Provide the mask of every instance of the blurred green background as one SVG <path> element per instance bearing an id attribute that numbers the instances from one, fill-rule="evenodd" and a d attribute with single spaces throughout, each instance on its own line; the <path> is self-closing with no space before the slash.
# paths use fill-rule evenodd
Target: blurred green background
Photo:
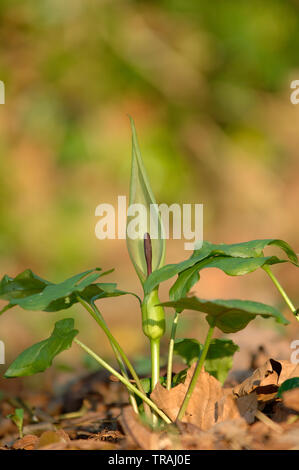
<path id="1" fill-rule="evenodd" d="M 127 114 L 134 116 L 144 159 L 157 201 L 168 203 L 204 203 L 204 238 L 211 241 L 232 243 L 257 238 L 283 238 L 298 250 L 298 186 L 299 107 L 290 103 L 290 82 L 299 78 L 299 2 L 295 0 L 264 0 L 212 2 L 196 0 L 64 0 L 46 0 L 34 1 L 0 0 L 0 78 L 6 84 L 6 104 L 0 106 L 0 275 L 14 275 L 28 267 L 51 281 L 58 281 L 91 267 L 117 268 L 109 278 L 118 282 L 120 288 L 141 292 L 137 277 L 129 261 L 125 241 L 97 240 L 94 233 L 96 205 L 105 202 L 115 204 L 119 195 L 128 195 L 131 137 Z M 47 336 L 56 318 L 73 315 L 85 341 L 106 357 L 111 353 L 102 335 L 80 307 L 73 307 L 67 314 L 31 313 L 12 309 L 1 318 L 0 339 L 5 341 L 8 362 L 32 342 Z M 229 278 L 214 270 L 207 270 L 195 290 L 202 296 L 251 299 L 273 303 L 286 310 L 265 273 L 255 273 L 239 279 Z M 102 312 L 121 344 L 135 357 L 147 354 L 147 345 L 140 329 L 141 325 L 137 302 L 131 297 L 103 301 Z M 274 268 L 295 304 L 299 302 L 298 274 L 293 266 L 286 265 Z M 204 330 L 196 315 L 187 314 L 178 334 L 201 337 Z M 189 256 L 181 242 L 169 240 L 167 250 L 167 262 L 175 262 Z M 76 366 L 82 365 L 82 357 L 74 347 L 59 361 Z M 286 334 L 294 340 L 299 329 L 292 325 Z M 166 298 L 167 288 L 161 290 L 161 298 Z"/>

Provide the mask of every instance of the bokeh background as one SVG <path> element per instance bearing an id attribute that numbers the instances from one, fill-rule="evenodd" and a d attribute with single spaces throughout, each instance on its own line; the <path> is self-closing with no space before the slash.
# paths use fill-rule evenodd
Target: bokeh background
<path id="1" fill-rule="evenodd" d="M 58 281 L 91 267 L 117 268 L 108 278 L 121 288 L 141 293 L 140 285 L 128 257 L 125 240 L 98 240 L 95 236 L 95 207 L 104 202 L 115 204 L 119 195 L 128 195 L 131 143 L 128 113 L 134 117 L 145 163 L 157 201 L 168 203 L 204 203 L 204 238 L 213 242 L 231 243 L 259 238 L 283 238 L 298 251 L 298 231 L 299 107 L 290 103 L 290 82 L 299 78 L 299 2 L 295 0 L 264 0 L 212 2 L 196 0 L 64 0 L 46 0 L 34 1 L 0 0 L 0 78 L 6 84 L 6 104 L 0 106 L 0 275 L 15 275 L 28 267 L 49 280 Z M 56 314 L 11 310 L 1 317 L 0 338 L 6 343 L 6 358 L 8 363 L 24 348 L 48 335 L 56 319 L 73 315 L 81 332 L 81 338 L 105 357 L 110 357 L 110 349 L 102 334 L 79 306 L 75 306 L 65 313 Z M 203 297 L 248 298 L 276 304 L 291 319 L 273 286 L 262 271 L 240 278 L 230 278 L 215 270 L 206 270 L 195 290 Z M 148 353 L 147 344 L 140 330 L 141 325 L 137 302 L 131 297 L 104 300 L 101 310 L 117 338 L 142 368 L 147 368 L 142 358 Z M 265 343 L 273 355 L 289 358 L 289 342 L 299 337 L 298 327 L 295 321 L 283 332 L 264 320 L 236 335 L 234 340 L 247 350 Z M 299 304 L 298 273 L 295 267 L 288 264 L 273 268 L 295 304 Z M 56 360 L 54 369 L 75 370 L 91 366 L 75 347 Z M 179 336 L 204 337 L 205 327 L 196 314 L 186 313 L 179 330 Z M 184 251 L 183 242 L 170 240 L 167 247 L 167 262 L 177 262 L 190 255 Z M 166 299 L 167 286 L 161 290 L 161 298 Z M 284 337 L 284 347 L 280 348 L 280 337 Z M 241 364 L 242 352 L 235 359 Z"/>

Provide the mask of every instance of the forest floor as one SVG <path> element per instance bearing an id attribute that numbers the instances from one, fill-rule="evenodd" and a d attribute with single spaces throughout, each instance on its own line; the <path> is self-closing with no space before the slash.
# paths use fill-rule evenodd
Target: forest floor
<path id="1" fill-rule="evenodd" d="M 250 367 L 234 369 L 223 386 L 213 377 L 203 371 L 200 376 L 192 399 L 182 422 L 165 426 L 155 433 L 139 419 L 128 404 L 128 396 L 123 386 L 103 370 L 75 376 L 57 389 L 51 382 L 37 390 L 24 387 L 20 378 L 0 383 L 0 450 L 35 449 L 66 450 L 78 449 L 87 450 L 133 450 L 137 449 L 160 450 L 180 449 L 193 450 L 220 450 L 224 449 L 243 450 L 299 450 L 299 388 L 288 391 L 278 398 L 277 391 L 282 382 L 291 377 L 299 377 L 299 365 L 273 355 L 273 351 L 266 351 L 260 344 L 255 351 L 247 349 L 244 354 Z M 189 375 L 183 383 L 177 386 L 169 392 L 161 386 L 155 389 L 151 397 L 174 422 L 182 399 L 182 394 L 188 385 Z M 19 437 L 16 426 L 8 416 L 17 408 L 24 408 L 24 417 L 23 438 Z M 273 348 L 280 351 L 290 346 L 282 341 L 273 344 Z"/>

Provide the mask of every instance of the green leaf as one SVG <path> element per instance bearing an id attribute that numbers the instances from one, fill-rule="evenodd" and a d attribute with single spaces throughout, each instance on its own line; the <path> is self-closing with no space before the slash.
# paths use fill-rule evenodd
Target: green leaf
<path id="1" fill-rule="evenodd" d="M 16 303 L 21 307 L 28 310 L 47 310 L 47 308 L 51 308 L 51 303 L 59 301 L 56 309 L 67 308 L 73 303 L 70 297 L 73 294 L 82 292 L 88 285 L 92 283 L 100 277 L 101 273 L 97 269 L 95 273 L 94 270 L 89 270 L 78 274 L 58 284 L 53 284 L 45 287 L 45 289 L 41 292 L 25 298 L 13 300 L 11 303 Z"/>
<path id="2" fill-rule="evenodd" d="M 23 376 L 27 376 L 42 372 L 46 369 L 51 366 L 53 359 L 64 350 L 69 349 L 75 336 L 78 334 L 78 330 L 74 330 L 74 320 L 71 318 L 67 318 L 56 322 L 54 329 L 50 337 L 47 339 L 35 344 L 22 352 L 10 366 L 5 374 L 5 378 L 11 378 Z"/>
<path id="3" fill-rule="evenodd" d="M 0 284 L 0 297 L 1 299 L 9 301 L 9 304 L 4 307 L 0 312 L 0 314 L 13 306 L 10 302 L 15 299 L 23 298 L 40 292 L 48 285 L 53 284 L 35 275 L 30 269 L 26 269 L 26 270 L 19 274 L 14 278 L 12 278 L 6 275 L 1 279 Z"/>
<path id="4" fill-rule="evenodd" d="M 282 263 L 286 260 L 281 260 L 275 256 L 268 257 L 248 258 L 242 258 L 226 257 L 218 256 L 216 257 L 212 257 L 202 262 L 197 264 L 198 269 L 201 270 L 204 268 L 217 268 L 223 271 L 228 275 L 235 276 L 242 275 L 250 273 L 263 266 L 267 264 L 271 265 L 272 264 Z"/>
<path id="5" fill-rule="evenodd" d="M 175 374 L 172 380 L 172 386 L 174 387 L 181 383 L 184 383 L 187 375 L 188 369 L 188 368 L 181 370 L 179 373 Z"/>
<path id="6" fill-rule="evenodd" d="M 2 313 L 9 308 L 18 305 L 24 309 L 29 310 L 41 310 L 51 312 L 69 308 L 74 304 L 78 302 L 77 295 L 79 294 L 85 300 L 90 303 L 93 297 L 101 298 L 123 295 L 127 292 L 118 290 L 115 283 L 93 283 L 100 277 L 110 273 L 113 270 L 102 272 L 100 268 L 96 268 L 78 274 L 60 283 L 56 284 L 43 280 L 34 274 L 29 270 L 24 271 L 13 279 L 6 276 L 2 279 L 0 286 L 0 297 L 10 302 L 0 313 Z"/>
<path id="7" fill-rule="evenodd" d="M 5 300 L 9 300 L 12 298 L 20 298 L 37 293 L 43 290 L 47 285 L 51 284 L 51 283 L 41 278 L 33 273 L 30 269 L 26 269 L 26 270 L 19 274 L 14 279 L 6 275 L 2 279 L 0 283 L 0 298 Z"/>
<path id="8" fill-rule="evenodd" d="M 220 299 L 214 300 L 207 300 L 194 297 L 187 297 L 178 300 L 162 303 L 161 305 L 175 308 L 181 310 L 188 309 L 197 311 L 208 314 L 206 318 L 209 324 L 216 326 L 225 333 L 234 333 L 246 327 L 248 323 L 258 315 L 262 316 L 264 318 L 274 318 L 277 322 L 285 325 L 289 323 L 277 309 L 271 306 L 258 302 L 243 300 L 224 300 Z"/>
<path id="9" fill-rule="evenodd" d="M 225 381 L 229 371 L 232 367 L 233 363 L 233 355 L 239 348 L 233 341 L 226 339 L 212 339 L 204 365 L 206 371 L 222 383 Z M 203 348 L 203 345 L 195 339 L 179 339 L 175 341 L 174 354 L 179 355 L 190 368 L 193 362 L 197 361 Z"/>
<path id="10" fill-rule="evenodd" d="M 140 381 L 142 385 L 143 389 L 146 394 L 148 394 L 151 392 L 152 388 L 151 383 L 152 379 L 150 377 L 147 377 L 140 379 Z M 161 385 L 165 385 L 166 383 L 166 377 L 159 376 L 159 381 Z"/>
<path id="11" fill-rule="evenodd" d="M 233 341 L 226 339 L 213 339 L 210 345 L 205 362 L 205 369 L 208 373 L 212 375 L 223 384 L 225 381 L 229 372 L 233 365 L 233 355 L 240 349 Z"/>
<path id="12" fill-rule="evenodd" d="M 166 265 L 159 269 L 153 272 L 146 280 L 144 284 L 144 289 L 145 293 L 149 293 L 156 287 L 163 282 L 184 271 L 193 266 L 198 262 L 208 257 L 211 253 L 210 245 L 208 242 L 204 242 L 203 247 L 199 250 L 197 252 L 196 256 L 193 256 L 188 259 L 176 264 L 172 264 Z"/>
<path id="13" fill-rule="evenodd" d="M 289 390 L 291 390 L 295 388 L 299 388 L 299 377 L 296 377 L 285 380 L 282 384 L 281 384 L 278 390 L 277 396 L 280 398 L 282 398 L 283 393 Z"/>
<path id="14" fill-rule="evenodd" d="M 193 362 L 197 361 L 201 352 L 203 347 L 199 341 L 195 339 L 187 338 L 185 339 L 176 339 L 175 341 L 173 353 L 176 355 L 181 357 L 185 364 L 187 364 L 189 368 Z"/>
<path id="15" fill-rule="evenodd" d="M 258 240 L 253 240 L 236 244 L 214 244 L 207 242 L 207 246 L 210 245 L 211 254 L 217 255 L 223 255 L 235 257 L 242 257 L 246 258 L 263 256 L 263 250 L 268 246 L 274 245 L 282 249 L 285 253 L 290 261 L 297 265 L 298 265 L 298 259 L 296 254 L 293 250 L 285 241 L 278 239 L 260 239 Z M 192 256 L 196 257 L 198 252 L 202 250 L 196 250 Z"/>
<path id="16" fill-rule="evenodd" d="M 144 282 L 147 276 L 147 266 L 144 253 L 144 235 L 148 232 L 151 238 L 152 250 L 152 270 L 154 271 L 163 265 L 165 253 L 165 240 L 163 236 L 163 229 L 160 214 L 152 191 L 149 182 L 142 159 L 138 143 L 136 131 L 133 119 L 130 117 L 132 132 L 132 160 L 130 189 L 129 206 L 137 204 L 142 206 L 146 212 L 143 220 L 140 220 L 138 227 L 138 232 L 135 239 L 132 238 L 131 233 L 136 231 L 133 226 L 135 218 L 137 214 L 128 214 L 127 221 L 127 246 L 130 257 L 137 273 L 142 283 Z M 154 226 L 150 211 L 151 209 L 157 224 Z"/>
<path id="17" fill-rule="evenodd" d="M 282 240 L 276 239 L 265 239 L 261 240 L 254 240 L 237 244 L 215 244 L 205 241 L 200 250 L 195 250 L 190 258 L 180 263 L 167 265 L 153 273 L 149 276 L 144 285 L 145 292 L 150 292 L 154 287 L 178 274 L 183 278 L 178 279 L 170 291 L 170 296 L 174 300 L 186 294 L 198 279 L 196 277 L 196 273 L 205 267 L 216 267 L 231 275 L 242 275 L 251 272 L 265 264 L 274 264 L 289 261 L 298 266 L 298 260 L 297 256 L 290 246 Z M 263 251 L 266 247 L 271 245 L 280 247 L 289 258 L 284 260 L 274 256 L 263 257 Z M 236 262 L 229 262 L 229 258 L 237 258 Z M 244 261 L 240 258 L 248 259 L 248 263 Z M 255 258 L 261 258 L 258 262 Z M 189 272 L 185 273 L 186 269 Z M 215 264 L 209 264 L 214 262 Z"/>
<path id="18" fill-rule="evenodd" d="M 177 300 L 183 297 L 185 297 L 192 287 L 197 283 L 200 278 L 198 266 L 198 262 L 196 265 L 180 273 L 176 281 L 170 289 L 169 294 L 171 300 Z"/>
<path id="19" fill-rule="evenodd" d="M 22 408 L 18 408 L 13 412 L 15 413 L 7 415 L 8 420 L 9 419 L 17 426 L 19 433 L 20 438 L 24 437 L 23 436 L 23 427 L 24 413 L 24 409 Z"/>
<path id="20" fill-rule="evenodd" d="M 170 290 L 170 300 L 176 300 L 186 295 L 197 281 L 199 278 L 199 273 L 202 269 L 209 268 L 218 268 L 228 275 L 235 276 L 242 275 L 250 273 L 263 266 L 266 265 L 276 264 L 285 262 L 287 260 L 281 260 L 275 256 L 268 257 L 246 258 L 237 258 L 225 256 L 211 256 L 195 264 L 195 265 L 179 274 L 177 279 Z"/>

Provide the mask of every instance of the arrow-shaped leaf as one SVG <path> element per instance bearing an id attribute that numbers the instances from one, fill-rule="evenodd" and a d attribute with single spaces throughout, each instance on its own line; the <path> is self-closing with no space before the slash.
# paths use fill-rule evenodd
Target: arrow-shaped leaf
<path id="1" fill-rule="evenodd" d="M 21 273 L 14 278 L 9 277 L 8 275 L 4 275 L 4 276 L 0 282 L 0 298 L 9 302 L 0 312 L 0 314 L 12 307 L 14 304 L 10 303 L 15 299 L 22 298 L 41 292 L 46 286 L 51 284 L 51 283 L 41 278 L 33 273 L 30 269 L 27 269 Z"/>
<path id="2" fill-rule="evenodd" d="M 243 300 L 224 300 L 220 299 L 214 300 L 207 300 L 196 297 L 188 297 L 177 300 L 163 303 L 161 305 L 175 308 L 180 311 L 187 309 L 198 311 L 207 314 L 206 318 L 209 324 L 216 326 L 225 333 L 234 333 L 246 327 L 248 323 L 258 315 L 264 318 L 274 318 L 278 323 L 285 324 L 289 323 L 277 309 L 271 306 L 258 302 Z"/>
<path id="3" fill-rule="evenodd" d="M 47 339 L 35 344 L 22 352 L 10 366 L 6 372 L 4 377 L 9 378 L 32 375 L 41 372 L 50 367 L 54 358 L 64 350 L 69 349 L 75 336 L 78 334 L 78 330 L 74 330 L 74 320 L 71 318 L 67 318 L 56 322 L 54 329 L 50 337 Z"/>
<path id="4" fill-rule="evenodd" d="M 287 260 L 281 260 L 275 256 L 250 258 L 241 258 L 226 256 L 211 256 L 199 262 L 198 262 L 193 266 L 188 269 L 181 272 L 169 292 L 171 300 L 176 300 L 185 296 L 199 279 L 199 273 L 202 269 L 209 268 L 218 268 L 228 275 L 235 276 L 248 274 L 265 265 L 271 265 L 285 262 Z"/>
<path id="5" fill-rule="evenodd" d="M 213 244 L 206 241 L 206 245 L 210 247 L 211 254 L 217 255 L 215 254 L 237 257 L 242 257 L 246 258 L 263 256 L 263 250 L 268 246 L 274 245 L 282 249 L 285 253 L 290 261 L 298 266 L 298 259 L 296 254 L 287 242 L 279 239 L 260 239 L 234 244 Z M 192 256 L 196 257 L 198 252 L 202 250 L 195 250 Z"/>
<path id="6" fill-rule="evenodd" d="M 261 240 L 254 240 L 237 244 L 215 244 L 205 241 L 200 250 L 195 250 L 190 258 L 179 263 L 167 265 L 152 273 L 147 279 L 144 285 L 145 292 L 149 292 L 158 285 L 178 274 L 183 273 L 183 279 L 179 281 L 170 291 L 171 298 L 176 298 L 175 291 L 178 290 L 178 296 L 180 297 L 186 294 L 198 279 L 196 272 L 205 267 L 218 267 L 228 274 L 233 275 L 245 274 L 251 272 L 265 264 L 274 264 L 289 261 L 298 266 L 298 259 L 296 254 L 288 244 L 282 240 L 276 239 L 263 239 Z M 274 256 L 263 257 L 263 251 L 266 247 L 271 245 L 280 247 L 289 258 L 285 260 Z M 205 261 L 209 258 L 219 259 L 214 266 L 210 265 L 211 260 Z M 225 258 L 240 258 L 235 262 L 223 261 Z M 242 262 L 242 258 L 249 259 L 248 265 L 246 261 Z M 254 261 L 258 258 L 262 258 L 260 261 Z M 197 267 L 197 263 L 202 263 Z M 207 265 L 203 264 L 207 261 Z M 188 273 L 184 272 L 188 269 Z"/>
<path id="7" fill-rule="evenodd" d="M 0 313 L 16 305 L 28 310 L 41 310 L 51 312 L 57 311 L 68 308 L 78 301 L 77 295 L 79 294 L 85 300 L 90 303 L 91 299 L 95 297 L 100 298 L 123 295 L 128 292 L 118 290 L 116 283 L 94 283 L 98 278 L 111 272 L 112 271 L 101 272 L 101 268 L 96 268 L 78 274 L 60 283 L 56 284 L 43 280 L 34 274 L 29 269 L 12 279 L 5 275 L 0 284 L 0 297 L 10 302 Z"/>

